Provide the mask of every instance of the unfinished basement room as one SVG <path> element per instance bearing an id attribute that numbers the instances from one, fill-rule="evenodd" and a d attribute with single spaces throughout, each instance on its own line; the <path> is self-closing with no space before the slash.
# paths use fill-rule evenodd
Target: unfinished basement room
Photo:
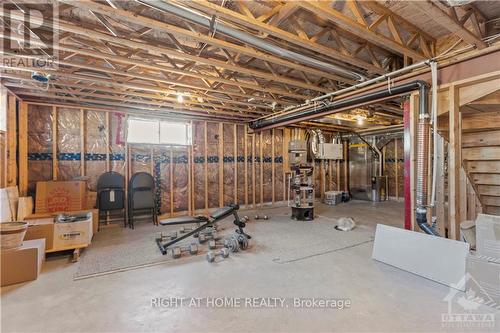
<path id="1" fill-rule="evenodd" d="M 0 48 L 0 332 L 7 332 L 402 332 L 500 332 L 500 0 L 492 0 L 74 0 L 2 0 L 0 6 L 1 39 Z"/>

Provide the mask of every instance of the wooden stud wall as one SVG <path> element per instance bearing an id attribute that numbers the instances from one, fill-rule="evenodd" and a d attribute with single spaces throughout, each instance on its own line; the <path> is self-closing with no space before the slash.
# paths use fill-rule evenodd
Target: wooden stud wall
<path id="1" fill-rule="evenodd" d="M 232 151 L 234 155 L 233 171 L 230 176 L 234 178 L 234 202 L 238 201 L 238 190 L 237 186 L 238 174 L 237 155 L 242 154 L 245 160 L 244 167 L 245 183 L 244 198 L 239 198 L 247 207 L 261 207 L 269 205 L 282 205 L 287 197 L 287 186 L 288 158 L 287 147 L 292 133 L 298 138 L 305 138 L 304 130 L 286 128 L 281 131 L 283 138 L 282 147 L 279 152 L 275 146 L 275 138 L 277 131 L 269 131 L 267 138 L 270 138 L 270 156 L 264 156 L 264 133 L 250 133 L 245 125 L 243 151 L 238 152 L 236 139 L 232 145 Z M 202 176 L 204 187 L 204 207 L 196 209 L 194 201 L 194 185 L 195 181 L 194 166 L 194 155 L 192 146 L 186 150 L 188 161 L 188 178 L 186 210 L 177 212 L 174 208 L 175 176 L 174 167 L 169 167 L 169 182 L 167 187 L 170 192 L 170 205 L 166 215 L 173 216 L 188 214 L 203 214 L 209 211 L 208 197 L 212 194 L 207 185 L 208 163 L 204 163 L 204 171 Z M 21 193 L 27 193 L 28 185 L 28 144 L 27 140 L 28 104 L 39 104 L 22 102 L 19 113 L 20 117 L 20 134 L 19 138 L 20 156 L 24 156 L 20 161 L 20 187 Z M 204 129 L 203 140 L 205 162 L 207 161 L 208 123 L 217 124 L 219 138 L 218 143 L 219 199 L 219 206 L 224 204 L 224 150 L 224 125 L 229 123 L 201 121 Z M 79 142 L 81 147 L 80 176 L 86 176 L 85 159 L 85 154 L 87 126 L 87 110 L 102 111 L 98 108 L 74 107 L 74 112 L 79 112 L 80 132 Z M 104 120 L 106 129 L 104 133 L 107 145 L 105 153 L 105 170 L 112 170 L 111 147 L 111 110 L 101 110 L 105 113 Z M 59 105 L 49 105 L 53 123 L 52 140 L 52 148 L 54 156 L 57 157 L 58 128 L 58 115 Z M 271 158 L 271 178 L 270 189 L 266 187 L 271 194 L 269 202 L 266 202 L 264 194 L 264 157 Z M 124 152 L 124 166 L 122 171 L 128 180 L 132 173 L 131 145 L 125 145 Z M 58 159 L 54 158 L 52 164 L 52 180 L 58 180 Z M 278 175 L 275 158 L 281 154 L 283 158 L 283 168 Z M 176 148 L 173 147 L 167 150 L 171 162 L 174 160 Z M 244 125 L 230 124 L 235 140 L 238 133 L 237 127 Z M 324 163 L 321 164 L 322 183 L 327 181 Z M 284 185 L 278 189 L 275 181 L 276 177 L 281 177 Z M 154 171 L 153 158 L 149 158 L 150 162 L 147 167 L 150 173 Z M 326 184 L 320 184 L 321 193 L 328 188 Z M 149 157 L 154 157 L 154 148 L 149 148 Z M 339 176 L 338 163 L 333 163 L 336 170 L 335 175 Z M 278 193 L 283 191 L 282 200 L 277 200 Z M 252 163 L 248 162 L 250 155 L 253 159 Z M 73 107 L 63 106 L 70 109 Z M 341 185 L 337 181 L 337 186 Z"/>

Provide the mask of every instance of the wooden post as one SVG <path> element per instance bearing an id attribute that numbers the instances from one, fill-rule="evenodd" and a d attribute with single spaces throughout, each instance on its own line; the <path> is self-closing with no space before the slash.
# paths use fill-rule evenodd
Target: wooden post
<path id="1" fill-rule="evenodd" d="M 254 132 L 252 135 L 252 185 L 253 191 L 252 189 L 253 202 L 253 206 L 254 210 L 256 207 L 256 190 L 257 192 L 256 183 L 256 155 L 255 157 L 256 151 L 256 146 L 255 148 L 256 140 L 256 135 Z"/>
<path id="2" fill-rule="evenodd" d="M 396 201 L 400 200 L 399 199 L 399 178 L 398 180 L 399 175 L 398 168 L 399 164 L 398 155 L 398 140 L 396 137 L 394 140 L 394 146 L 395 172 L 395 191 Z"/>
<path id="3" fill-rule="evenodd" d="M 445 217 L 445 196 L 444 189 L 445 191 L 444 180 L 445 174 L 444 151 L 444 139 L 438 135 L 437 142 L 437 150 L 434 154 L 434 158 L 438 159 L 437 160 L 436 181 L 436 193 L 435 212 L 437 219 L 437 229 L 440 235 L 445 235 L 446 220 Z"/>
<path id="4" fill-rule="evenodd" d="M 125 140 L 125 154 L 124 158 L 125 168 L 125 217 L 125 224 L 128 224 L 128 184 L 131 174 L 131 159 L 128 142 L 129 141 Z M 126 115 L 125 118 L 125 123 L 127 123 L 127 119 L 128 115 Z"/>
<path id="5" fill-rule="evenodd" d="M 207 149 L 208 151 L 208 135 L 207 131 L 208 127 L 206 120 L 204 123 L 204 188 L 205 212 L 206 215 L 208 215 L 208 154 Z"/>
<path id="6" fill-rule="evenodd" d="M 191 149 L 189 148 L 187 149 L 188 165 L 188 211 L 189 215 L 192 215 L 192 188 L 191 190 L 192 182 L 192 170 L 193 166 L 191 161 L 192 157 Z"/>
<path id="7" fill-rule="evenodd" d="M 271 162 L 272 170 L 272 205 L 274 205 L 275 199 L 275 154 L 275 131 L 276 130 L 272 129 L 271 138 L 272 140 L 271 144 L 272 152 L 271 156 L 272 160 Z"/>
<path id="8" fill-rule="evenodd" d="M 336 190 L 339 191 L 341 190 L 340 177 L 340 165 L 341 161 L 339 160 L 337 160 L 336 163 Z M 344 162 L 345 164 L 345 161 Z"/>
<path id="9" fill-rule="evenodd" d="M 244 192 L 245 208 L 249 207 L 248 206 L 248 160 L 247 162 L 248 156 L 248 144 L 247 139 L 248 141 L 247 129 L 248 131 L 247 125 L 244 125 Z"/>
<path id="10" fill-rule="evenodd" d="M 58 180 L 58 110 L 56 106 L 52 106 L 52 178 L 54 181 Z"/>
<path id="11" fill-rule="evenodd" d="M 111 171 L 110 154 L 111 143 L 110 139 L 111 135 L 110 120 L 110 113 L 106 111 L 105 116 L 106 136 L 106 141 L 107 145 L 106 150 L 106 171 Z"/>
<path id="12" fill-rule="evenodd" d="M 190 172 L 191 174 L 191 183 L 189 188 L 190 192 L 191 204 L 191 213 L 193 214 L 196 210 L 195 189 L 195 174 L 194 169 L 195 171 L 194 154 L 194 140 L 192 137 L 189 148 L 191 157 L 190 163 L 191 162 Z M 191 134 L 192 132 L 193 126 L 193 122 L 191 121 L 190 120 Z"/>
<path id="13" fill-rule="evenodd" d="M 450 223 L 449 228 L 449 234 L 452 239 L 458 240 L 460 233 L 459 229 L 461 220 L 460 197 L 461 186 L 460 185 L 461 153 L 461 129 L 459 103 L 459 89 L 452 84 L 449 89 L 449 140 L 448 171 L 448 185 L 449 193 L 448 197 L 449 205 L 449 219 Z"/>
<path id="14" fill-rule="evenodd" d="M 80 166 L 81 171 L 80 174 L 81 176 L 85 176 L 86 172 L 85 167 L 85 163 L 86 139 L 86 129 L 85 127 L 86 123 L 85 118 L 86 112 L 84 109 L 80 109 L 80 143 L 81 147 Z"/>
<path id="15" fill-rule="evenodd" d="M 263 194 L 264 194 L 263 187 L 263 140 L 263 131 L 261 131 L 259 137 L 259 145 L 260 165 L 260 206 L 262 209 L 264 201 Z"/>
<path id="16" fill-rule="evenodd" d="M 322 159 L 320 162 L 320 198 L 323 203 L 324 197 L 324 195 L 326 187 L 326 183 L 325 166 L 325 161 Z"/>
<path id="17" fill-rule="evenodd" d="M 28 186 L 28 104 L 22 100 L 19 115 L 19 188 L 20 196 L 27 196 Z"/>
<path id="18" fill-rule="evenodd" d="M 190 144 L 191 143 L 188 148 L 188 173 L 189 171 L 188 178 L 188 196 L 189 194 L 188 202 L 189 200 L 188 205 L 189 215 L 193 215 L 193 214 L 195 210 L 194 187 L 194 141 L 192 137 L 191 140 Z M 189 125 L 191 129 L 191 134 L 193 131 L 193 122 L 194 121 L 190 120 Z"/>
<path id="19" fill-rule="evenodd" d="M 6 187 L 17 186 L 17 145 L 18 145 L 16 136 L 17 134 L 17 122 L 16 101 L 16 97 L 7 93 L 8 102 L 7 111 L 7 153 L 8 151 L 7 159 L 6 174 L 7 172 Z"/>
<path id="20" fill-rule="evenodd" d="M 170 217 L 172 217 L 174 212 L 174 202 L 173 193 L 174 195 L 173 186 L 173 168 L 174 164 L 173 157 L 173 149 L 174 148 L 170 147 L 170 157 L 169 155 L 170 160 L 169 177 L 170 197 Z"/>
<path id="21" fill-rule="evenodd" d="M 410 98 L 409 121 L 409 132 L 410 138 L 409 142 L 410 146 L 410 156 L 409 160 L 410 164 L 410 190 L 411 198 L 410 202 L 411 208 L 410 207 L 411 219 L 411 230 L 415 230 L 416 223 L 415 219 L 416 219 L 415 213 L 416 205 L 416 170 L 417 142 L 416 138 L 417 128 L 417 115 L 419 111 L 418 108 L 418 95 L 412 94 Z"/>
<path id="22" fill-rule="evenodd" d="M 237 146 L 237 142 L 238 138 L 237 133 L 237 125 L 236 123 L 232 126 L 234 126 L 233 131 L 234 131 L 233 138 L 234 143 L 233 144 L 233 152 L 234 158 L 233 162 L 234 168 L 234 195 L 233 193 L 234 203 L 237 204 L 238 202 L 238 197 L 237 193 L 238 185 L 238 176 L 237 159 L 238 155 Z"/>
<path id="23" fill-rule="evenodd" d="M 344 166 L 344 192 L 350 193 L 349 184 L 349 141 L 344 139 L 343 144 Z"/>
<path id="24" fill-rule="evenodd" d="M 290 141 L 291 132 L 289 128 L 284 128 L 283 131 L 282 155 L 283 159 L 283 163 L 282 167 L 283 171 L 283 201 L 286 202 L 287 200 L 287 190 L 288 192 L 287 183 L 287 178 L 286 176 L 289 169 L 288 145 Z"/>
<path id="25" fill-rule="evenodd" d="M 223 207 L 224 205 L 224 183 L 223 179 L 224 175 L 224 172 L 223 167 L 224 169 L 223 160 L 224 155 L 223 144 L 223 123 L 219 123 L 219 207 Z"/>
<path id="26" fill-rule="evenodd" d="M 154 155 L 153 148 L 151 145 L 150 152 L 150 174 L 153 175 L 154 175 Z"/>

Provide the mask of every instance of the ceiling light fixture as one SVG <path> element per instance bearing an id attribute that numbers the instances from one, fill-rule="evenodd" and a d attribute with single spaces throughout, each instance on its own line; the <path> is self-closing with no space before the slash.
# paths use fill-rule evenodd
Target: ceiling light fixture
<path id="1" fill-rule="evenodd" d="M 361 115 L 359 115 L 355 118 L 357 119 L 357 124 L 359 125 L 363 125 L 364 123 L 365 117 Z"/>
<path id="2" fill-rule="evenodd" d="M 184 98 L 182 94 L 178 93 L 177 96 L 177 101 L 178 103 L 182 103 L 184 102 Z"/>

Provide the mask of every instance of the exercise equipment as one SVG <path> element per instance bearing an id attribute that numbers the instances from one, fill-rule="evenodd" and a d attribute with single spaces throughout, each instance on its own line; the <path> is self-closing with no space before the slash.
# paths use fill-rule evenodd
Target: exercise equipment
<path id="1" fill-rule="evenodd" d="M 219 256 L 223 259 L 227 258 L 229 255 L 229 251 L 227 248 L 223 248 L 217 251 L 208 251 L 206 257 L 207 261 L 211 263 L 215 261 L 216 257 Z"/>
<path id="2" fill-rule="evenodd" d="M 218 239 L 218 235 L 216 231 L 214 229 L 212 232 L 204 233 L 200 233 L 198 237 L 198 240 L 200 244 L 201 244 L 207 241 L 208 240 L 216 240 Z"/>
<path id="3" fill-rule="evenodd" d="M 163 234 L 161 231 L 160 236 L 160 237 L 163 241 L 168 240 L 173 240 L 177 238 L 178 236 L 177 232 L 173 232 L 169 234 Z"/>
<path id="4" fill-rule="evenodd" d="M 187 246 L 177 246 L 172 248 L 172 255 L 174 259 L 176 259 L 180 258 L 183 252 L 188 252 L 192 255 L 196 255 L 198 252 L 198 248 L 197 244 L 193 243 Z"/>
<path id="5" fill-rule="evenodd" d="M 217 248 L 218 245 L 221 245 L 220 242 L 215 241 L 217 240 L 212 239 L 208 241 L 208 248 L 212 250 Z"/>
<path id="6" fill-rule="evenodd" d="M 175 225 L 196 224 L 200 225 L 191 231 L 173 240 L 171 240 L 165 243 L 163 239 L 159 238 L 155 240 L 163 256 L 167 253 L 167 249 L 178 242 L 191 236 L 197 234 L 201 234 L 201 231 L 214 226 L 216 222 L 220 221 L 227 217 L 233 215 L 234 219 L 233 223 L 239 228 L 235 231 L 240 235 L 244 235 L 248 240 L 252 237 L 244 232 L 245 223 L 239 217 L 237 213 L 240 205 L 234 204 L 218 209 L 209 216 L 190 216 L 173 218 L 160 221 L 160 225 L 164 226 Z"/>
<path id="7" fill-rule="evenodd" d="M 240 250 L 240 246 L 237 238 L 233 236 L 231 236 L 229 237 L 224 239 L 224 247 L 228 249 L 229 251 L 234 253 L 239 251 Z"/>
<path id="8" fill-rule="evenodd" d="M 240 234 L 236 235 L 237 240 L 239 244 L 240 249 L 242 250 L 246 250 L 248 248 L 249 244 L 249 240 L 246 236 L 246 235 L 245 235 Z"/>

